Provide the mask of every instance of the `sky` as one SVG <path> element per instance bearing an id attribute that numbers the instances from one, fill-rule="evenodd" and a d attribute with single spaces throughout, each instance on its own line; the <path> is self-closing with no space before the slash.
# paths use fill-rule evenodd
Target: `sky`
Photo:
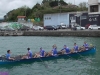
<path id="1" fill-rule="evenodd" d="M 43 2 L 41 1 L 43 0 L 0 0 L 0 18 L 3 18 L 4 15 L 7 15 L 5 14 L 11 10 L 18 8 L 25 5 L 31 8 L 38 2 L 39 3 Z M 69 2 L 73 3 L 73 4 L 76 3 L 74 4 L 79 4 L 81 2 L 87 2 L 89 0 L 63 0 L 68 3 Z M 74 2 L 74 1 L 75 1 L 76 2 Z"/>

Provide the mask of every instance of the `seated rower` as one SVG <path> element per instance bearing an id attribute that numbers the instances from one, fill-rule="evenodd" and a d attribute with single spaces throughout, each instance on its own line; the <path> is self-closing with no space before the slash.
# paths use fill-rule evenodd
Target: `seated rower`
<path id="1" fill-rule="evenodd" d="M 89 45 L 85 42 L 84 41 L 84 45 L 83 45 L 86 51 L 87 50 L 89 49 Z"/>
<path id="2" fill-rule="evenodd" d="M 47 53 L 47 57 L 50 56 L 56 56 L 58 52 L 57 51 L 57 46 L 55 45 L 52 46 L 53 49 L 51 51 Z"/>
<path id="3" fill-rule="evenodd" d="M 22 57 L 22 59 L 28 59 L 32 58 L 33 55 L 31 50 L 29 49 L 31 48 L 27 48 L 28 52 L 25 56 Z"/>
<path id="4" fill-rule="evenodd" d="M 81 52 L 85 50 L 85 47 L 83 46 L 81 47 L 79 47 L 79 52 Z"/>
<path id="5" fill-rule="evenodd" d="M 45 53 L 46 54 L 44 50 L 43 50 L 41 46 L 40 50 L 39 54 L 40 52 L 40 57 L 45 57 Z"/>
<path id="6" fill-rule="evenodd" d="M 76 43 L 74 43 L 74 52 L 78 52 L 78 47 Z"/>
<path id="7" fill-rule="evenodd" d="M 31 50 L 29 49 L 31 48 L 27 48 L 28 51 L 27 56 L 28 54 L 28 58 L 32 58 L 33 54 Z"/>
<path id="8" fill-rule="evenodd" d="M 51 50 L 53 56 L 56 56 L 57 54 L 57 47 L 58 46 L 54 45 L 53 46 L 52 52 Z"/>
<path id="9" fill-rule="evenodd" d="M 62 51 L 62 54 L 69 54 L 70 52 L 70 50 L 65 44 L 64 47 L 61 51 Z"/>
<path id="10" fill-rule="evenodd" d="M 10 50 L 7 50 L 6 58 L 9 60 L 15 60 L 15 59 L 10 57 L 11 55 L 9 54 L 11 54 Z"/>
<path id="11" fill-rule="evenodd" d="M 34 58 L 43 57 L 45 57 L 46 53 L 45 52 L 42 48 L 43 47 L 41 47 L 39 52 L 37 54 L 36 52 Z"/>

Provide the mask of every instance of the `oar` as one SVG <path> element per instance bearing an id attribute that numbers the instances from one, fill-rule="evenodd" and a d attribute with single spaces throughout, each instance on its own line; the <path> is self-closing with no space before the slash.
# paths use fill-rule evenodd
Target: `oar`
<path id="1" fill-rule="evenodd" d="M 80 54 L 76 52 L 79 56 L 83 57 L 85 57 Z M 91 62 L 93 61 L 86 59 L 85 58 L 86 61 Z"/>
<path id="2" fill-rule="evenodd" d="M 66 53 L 67 56 L 73 59 L 74 59 L 74 58 L 67 54 Z"/>
<path id="3" fill-rule="evenodd" d="M 40 56 L 39 58 L 42 62 L 47 69 L 48 67 L 48 66 L 41 58 Z"/>

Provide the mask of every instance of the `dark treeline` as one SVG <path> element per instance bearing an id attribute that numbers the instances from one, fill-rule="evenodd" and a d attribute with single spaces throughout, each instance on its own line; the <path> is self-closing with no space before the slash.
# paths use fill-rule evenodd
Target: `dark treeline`
<path id="1" fill-rule="evenodd" d="M 26 6 L 22 6 L 22 7 L 9 11 L 4 17 L 6 22 L 7 21 L 17 21 L 17 16 L 26 16 L 27 18 L 25 19 L 29 19 L 40 18 L 41 20 L 42 22 L 43 20 L 43 16 L 44 14 L 53 13 L 67 12 L 80 11 L 87 11 L 88 7 L 87 9 L 87 3 L 85 2 L 83 2 L 78 5 L 74 5 L 71 3 L 67 3 L 62 0 L 60 1 L 57 0 L 53 1 L 52 0 L 48 1 L 43 0 L 41 4 L 37 3 L 36 2 L 36 6 L 35 4 L 32 8 L 30 8 Z"/>

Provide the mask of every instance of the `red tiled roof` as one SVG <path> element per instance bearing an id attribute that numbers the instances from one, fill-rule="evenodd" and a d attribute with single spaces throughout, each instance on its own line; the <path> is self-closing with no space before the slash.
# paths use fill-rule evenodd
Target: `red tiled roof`
<path id="1" fill-rule="evenodd" d="M 17 16 L 17 18 L 25 18 L 27 16 Z"/>

